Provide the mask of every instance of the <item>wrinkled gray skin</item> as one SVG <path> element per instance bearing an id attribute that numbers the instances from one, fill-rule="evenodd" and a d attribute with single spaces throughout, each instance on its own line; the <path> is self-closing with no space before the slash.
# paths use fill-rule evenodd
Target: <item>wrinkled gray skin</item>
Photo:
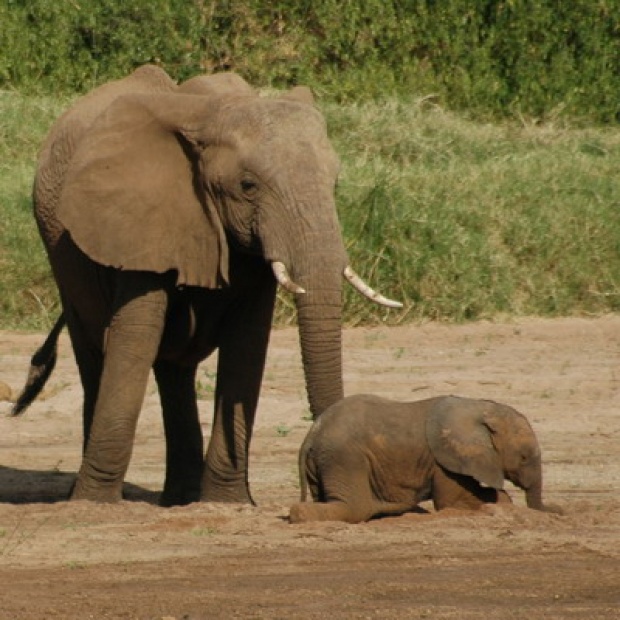
<path id="1" fill-rule="evenodd" d="M 251 502 L 248 480 L 248 452 L 268 342 L 277 284 L 269 262 L 282 261 L 293 280 L 307 292 L 295 295 L 304 368 L 310 406 L 314 416 L 343 396 L 341 360 L 341 280 L 347 261 L 335 207 L 334 190 L 339 164 L 327 137 L 324 122 L 307 89 L 296 89 L 281 98 L 261 98 L 240 77 L 230 74 L 196 78 L 178 87 L 161 69 L 145 65 L 125 79 L 102 86 L 76 102 L 54 125 L 40 153 L 34 189 L 35 214 L 57 284 L 84 390 L 84 455 L 72 497 L 106 502 L 119 500 L 150 370 L 154 370 L 162 405 L 167 446 L 166 478 L 161 503 L 168 506 L 199 500 Z M 215 350 L 219 350 L 213 428 L 205 458 L 196 402 L 195 385 L 197 365 Z"/>
<path id="2" fill-rule="evenodd" d="M 423 501 L 432 499 L 437 510 L 446 508 L 477 509 L 484 503 L 511 503 L 503 489 L 504 478 L 526 491 L 527 506 L 543 511 L 541 453 L 537 440 L 526 418 L 511 407 L 490 401 L 446 396 L 414 402 L 398 402 L 370 395 L 354 395 L 329 407 L 313 424 L 301 448 L 299 462 L 303 502 L 291 506 L 290 519 L 292 523 L 323 520 L 362 522 L 379 515 L 395 515 L 410 511 Z M 314 502 L 306 502 L 306 485 L 309 485 Z"/>

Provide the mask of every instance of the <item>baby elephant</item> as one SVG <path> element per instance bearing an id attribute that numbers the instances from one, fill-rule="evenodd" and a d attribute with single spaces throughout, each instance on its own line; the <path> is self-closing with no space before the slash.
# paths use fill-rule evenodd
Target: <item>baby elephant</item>
<path id="1" fill-rule="evenodd" d="M 436 511 L 447 507 L 473 509 L 490 502 L 511 502 L 503 489 L 504 478 L 525 490 L 528 507 L 543 510 L 541 452 L 532 428 L 524 416 L 509 406 L 490 401 L 448 396 L 437 397 L 415 402 L 397 402 L 370 395 L 354 395 L 331 406 L 315 421 L 301 447 L 299 459 L 302 503 L 291 506 L 290 519 L 292 523 L 321 520 L 335 520 L 356 523 L 381 515 L 397 515 L 411 510 L 421 501 L 432 498 Z M 315 502 L 305 502 L 308 484 Z"/>

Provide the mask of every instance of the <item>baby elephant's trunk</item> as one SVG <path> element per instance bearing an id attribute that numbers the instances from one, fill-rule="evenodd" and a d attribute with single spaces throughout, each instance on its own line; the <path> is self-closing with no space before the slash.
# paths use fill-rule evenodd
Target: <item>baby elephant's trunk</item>
<path id="1" fill-rule="evenodd" d="M 544 507 L 542 499 L 542 484 L 538 482 L 529 487 L 526 491 L 526 502 L 528 507 L 532 509 L 539 510 L 544 510 Z"/>

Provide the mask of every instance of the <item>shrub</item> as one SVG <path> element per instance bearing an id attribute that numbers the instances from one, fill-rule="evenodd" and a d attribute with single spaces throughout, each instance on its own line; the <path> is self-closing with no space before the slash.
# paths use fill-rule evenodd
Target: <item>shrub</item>
<path id="1" fill-rule="evenodd" d="M 251 81 L 266 86 L 282 87 L 302 82 L 339 101 L 435 93 L 445 106 L 481 116 L 520 114 L 540 118 L 568 114 L 602 122 L 618 120 L 620 80 L 620 4 L 614 0 L 575 0 L 571 2 L 515 0 L 309 0 L 246 0 L 234 3 L 228 0 L 108 0 L 104 3 L 94 0 L 6 0 L 0 7 L 0 86 L 49 92 L 86 90 L 99 83 L 126 74 L 136 66 L 148 62 L 160 63 L 177 79 L 215 70 L 234 69 Z"/>

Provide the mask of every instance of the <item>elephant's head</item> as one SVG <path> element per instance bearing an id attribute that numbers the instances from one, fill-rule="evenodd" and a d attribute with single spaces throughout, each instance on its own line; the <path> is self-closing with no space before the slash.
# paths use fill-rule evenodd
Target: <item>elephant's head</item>
<path id="1" fill-rule="evenodd" d="M 311 102 L 307 89 L 298 89 L 281 98 L 261 98 L 239 78 L 230 76 L 209 83 L 194 80 L 174 93 L 132 94 L 117 98 L 97 121 L 77 147 L 56 215 L 79 247 L 95 261 L 118 268 L 159 272 L 177 271 L 177 285 L 219 288 L 229 285 L 229 256 L 236 251 L 257 255 L 272 263 L 277 281 L 295 294 L 310 406 L 315 415 L 342 396 L 341 345 L 341 284 L 343 275 L 356 282 L 355 274 L 349 268 L 335 207 L 334 188 L 340 163 L 329 142 L 323 118 Z M 367 288 L 366 293 L 380 302 L 390 302 Z"/>
<path id="2" fill-rule="evenodd" d="M 493 402 L 454 397 L 447 397 L 438 400 L 429 413 L 426 426 L 427 439 L 432 452 L 438 463 L 448 471 L 473 477 L 483 485 L 497 489 L 503 489 L 503 480 L 507 479 L 520 488 L 526 490 L 527 507 L 543 510 L 541 452 L 535 435 L 527 419 L 521 414 L 508 406 Z"/>

